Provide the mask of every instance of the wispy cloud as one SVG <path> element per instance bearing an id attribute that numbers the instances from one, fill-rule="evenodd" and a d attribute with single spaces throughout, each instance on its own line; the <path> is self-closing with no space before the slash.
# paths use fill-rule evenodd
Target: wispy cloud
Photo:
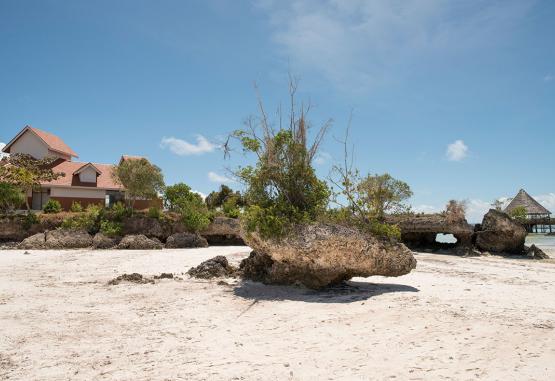
<path id="1" fill-rule="evenodd" d="M 159 146 L 164 149 L 167 148 L 173 153 L 180 156 L 196 155 L 200 155 L 206 153 L 213 152 L 218 146 L 207 139 L 201 135 L 196 135 L 196 144 L 180 139 L 173 137 L 163 137 Z"/>
<path id="2" fill-rule="evenodd" d="M 446 157 L 447 155 L 448 160 L 453 161 L 461 161 L 467 157 L 468 153 L 468 146 L 461 140 L 456 140 L 456 141 L 452 143 L 447 146 Z"/>
<path id="3" fill-rule="evenodd" d="M 424 204 L 419 205 L 413 206 L 412 210 L 416 213 L 425 213 L 427 214 L 432 213 L 436 213 L 441 211 L 441 208 L 440 208 L 430 205 Z"/>
<path id="4" fill-rule="evenodd" d="M 344 88 L 371 86 L 382 81 L 398 78 L 399 74 L 412 69 L 405 64 L 428 58 L 434 54 L 445 56 L 445 53 L 466 54 L 470 49 L 486 46 L 506 37 L 520 20 L 524 19 L 533 2 L 514 0 L 495 1 L 479 0 L 460 2 L 437 0 L 376 1 L 356 0 L 295 0 L 291 1 L 259 0 L 254 3 L 268 17 L 272 31 L 272 37 L 283 56 L 295 66 L 319 73 L 327 79 Z"/>
<path id="5" fill-rule="evenodd" d="M 0 159 L 6 156 L 7 156 L 9 155 L 2 152 L 1 151 L 6 145 L 5 143 L 1 142 L 0 141 Z"/>
<path id="6" fill-rule="evenodd" d="M 329 153 L 325 152 L 319 152 L 314 159 L 314 163 L 318 165 L 323 165 L 331 161 L 332 160 L 332 156 Z"/>
<path id="7" fill-rule="evenodd" d="M 543 80 L 546 82 L 550 82 L 554 80 L 555 80 L 555 75 L 551 74 L 546 74 L 548 75 L 544 76 Z"/>
<path id="8" fill-rule="evenodd" d="M 546 208 L 553 213 L 555 213 L 555 193 L 547 193 L 549 194 L 539 195 L 534 197 L 538 202 Z"/>
<path id="9" fill-rule="evenodd" d="M 231 183 L 235 182 L 234 180 L 226 176 L 218 174 L 214 172 L 210 171 L 209 173 L 208 171 L 208 177 L 210 181 L 217 183 Z"/>

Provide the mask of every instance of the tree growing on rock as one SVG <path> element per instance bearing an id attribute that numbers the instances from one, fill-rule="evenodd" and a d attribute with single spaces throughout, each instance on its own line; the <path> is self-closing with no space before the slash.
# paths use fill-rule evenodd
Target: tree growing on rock
<path id="1" fill-rule="evenodd" d="M 192 191 L 188 185 L 183 183 L 179 183 L 165 188 L 164 201 L 169 210 L 179 213 L 183 224 L 190 230 L 194 232 L 200 231 L 207 227 L 210 222 L 208 210 L 204 201 L 198 193 Z"/>
<path id="2" fill-rule="evenodd" d="M 455 223 L 465 219 L 465 217 L 467 206 L 467 201 L 463 201 L 451 200 L 447 203 L 446 208 L 444 213 L 446 217 L 448 223 Z"/>
<path id="3" fill-rule="evenodd" d="M 0 162 L 0 179 L 5 182 L 17 187 L 25 195 L 34 190 L 40 189 L 41 183 L 56 180 L 57 178 L 65 176 L 65 174 L 54 172 L 52 168 L 56 159 L 48 157 L 41 159 L 36 159 L 30 155 L 26 154 L 17 153 L 4 158 Z M 30 206 L 28 202 L 28 198 L 24 196 L 26 208 L 29 212 Z"/>
<path id="4" fill-rule="evenodd" d="M 510 217 L 514 220 L 521 223 L 525 222 L 527 217 L 527 211 L 525 207 L 523 206 L 517 206 L 509 212 Z"/>
<path id="5" fill-rule="evenodd" d="M 164 179 L 160 168 L 150 163 L 147 159 L 141 158 L 137 159 L 131 159 L 123 160 L 115 167 L 112 173 L 113 180 L 125 187 L 126 199 L 132 209 L 137 199 L 155 199 L 164 188 Z"/>
<path id="6" fill-rule="evenodd" d="M 325 135 L 331 124 L 331 120 L 326 121 L 317 131 L 313 141 L 309 143 L 309 131 L 311 126 L 307 118 L 311 106 L 297 105 L 295 97 L 297 88 L 296 82 L 291 79 L 289 87 L 289 111 L 286 115 L 279 107 L 277 112 L 278 128 L 274 127 L 259 95 L 258 100 L 259 116 L 247 118 L 244 128 L 234 131 L 229 138 L 238 140 L 244 152 L 254 154 L 257 164 L 238 168 L 234 173 L 246 186 L 245 196 L 248 206 L 243 217 L 248 231 L 256 231 L 265 237 L 280 236 L 286 233 L 293 224 L 315 221 L 318 215 L 324 212 L 328 203 L 330 192 L 326 183 L 318 178 L 312 165 L 313 160 Z M 224 146 L 227 156 L 230 151 L 230 139 Z"/>

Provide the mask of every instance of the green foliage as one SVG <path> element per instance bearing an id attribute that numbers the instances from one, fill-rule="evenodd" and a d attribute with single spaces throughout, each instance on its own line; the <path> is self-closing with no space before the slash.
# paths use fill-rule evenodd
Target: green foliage
<path id="1" fill-rule="evenodd" d="M 356 184 L 356 191 L 359 196 L 357 200 L 359 207 L 366 211 L 367 215 L 371 218 L 379 220 L 383 220 L 386 214 L 393 214 L 406 212 L 410 208 L 403 203 L 412 196 L 412 192 L 408 184 L 400 180 L 395 179 L 387 173 L 382 175 L 368 175 Z"/>
<path id="2" fill-rule="evenodd" d="M 525 207 L 523 206 L 517 206 L 509 212 L 510 217 L 519 222 L 523 222 L 526 220 L 527 216 L 527 212 Z"/>
<path id="3" fill-rule="evenodd" d="M 380 237 L 396 239 L 401 239 L 401 232 L 398 226 L 381 222 L 376 219 L 363 220 L 356 217 L 354 213 L 349 208 L 343 207 L 330 209 L 320 219 L 321 222 L 344 225 L 354 227 Z"/>
<path id="4" fill-rule="evenodd" d="M 261 101 L 259 100 L 260 115 L 256 118 L 250 117 L 246 122 L 246 128 L 234 131 L 230 138 L 238 140 L 244 152 L 253 154 L 257 160 L 255 165 L 236 169 L 235 175 L 246 185 L 245 200 L 248 205 L 242 218 L 249 231 L 257 231 L 262 235 L 268 237 L 278 237 L 284 234 L 295 224 L 315 221 L 326 209 L 330 194 L 327 184 L 316 176 L 312 163 L 321 142 L 330 124 L 330 120 L 316 133 L 312 144 L 308 143 L 309 128 L 310 124 L 306 118 L 308 109 L 303 106 L 298 108 L 295 101 L 296 83 L 290 82 L 290 106 L 289 115 L 281 115 L 281 107 L 278 112 L 279 130 L 274 128 L 268 118 Z M 288 121 L 288 126 L 282 126 L 282 120 Z"/>
<path id="5" fill-rule="evenodd" d="M 76 201 L 73 201 L 71 205 L 70 210 L 72 212 L 83 212 L 83 208 L 80 202 Z"/>
<path id="6" fill-rule="evenodd" d="M 18 208 L 22 206 L 25 202 L 25 197 L 21 190 L 15 186 L 11 184 L 4 182 L 0 182 L 0 213 L 9 213 Z"/>
<path id="7" fill-rule="evenodd" d="M 131 209 L 126 207 L 122 202 L 117 202 L 110 208 L 109 213 L 108 213 L 112 220 L 121 222 L 123 219 L 132 215 L 132 211 Z"/>
<path id="8" fill-rule="evenodd" d="M 202 202 L 202 197 L 198 194 L 192 191 L 192 190 L 187 184 L 183 183 L 178 183 L 173 185 L 165 187 L 164 198 L 164 203 L 167 209 L 173 211 L 179 211 L 180 205 L 184 200 L 192 201 L 200 199 Z"/>
<path id="9" fill-rule="evenodd" d="M 381 222 L 375 220 L 370 223 L 370 232 L 375 235 L 381 237 L 392 238 L 398 240 L 401 238 L 401 230 L 397 225 L 393 225 Z"/>
<path id="10" fill-rule="evenodd" d="M 162 191 L 164 187 L 164 182 L 162 173 L 159 167 L 153 165 L 147 160 L 143 158 L 131 159 L 123 160 L 114 168 L 113 175 L 113 179 L 118 183 L 124 186 L 127 198 L 130 202 L 132 208 L 136 199 L 153 199 L 157 197 L 158 193 Z"/>
<path id="11" fill-rule="evenodd" d="M 100 232 L 109 237 L 121 236 L 122 232 L 122 224 L 119 222 L 106 220 L 102 220 L 100 223 Z"/>
<path id="12" fill-rule="evenodd" d="M 224 215 L 227 217 L 233 218 L 237 218 L 241 215 L 241 211 L 238 206 L 238 199 L 234 196 L 232 196 L 227 198 L 224 202 L 222 207 Z"/>
<path id="13" fill-rule="evenodd" d="M 97 205 L 91 204 L 86 208 L 85 212 L 75 216 L 67 217 L 62 221 L 61 227 L 62 229 L 73 230 L 87 230 L 90 234 L 94 234 L 98 232 L 100 228 L 100 224 L 103 218 L 103 208 Z"/>
<path id="14" fill-rule="evenodd" d="M 148 217 L 151 218 L 159 219 L 161 216 L 161 212 L 160 208 L 156 207 L 150 207 L 148 211 Z"/>
<path id="15" fill-rule="evenodd" d="M 182 222 L 190 231 L 197 232 L 202 230 L 206 228 L 210 223 L 210 215 L 208 210 L 206 206 L 202 200 L 199 195 L 199 198 L 191 200 L 183 199 L 179 200 L 179 207 L 178 207 Z"/>
<path id="16" fill-rule="evenodd" d="M 32 226 L 33 225 L 39 223 L 39 219 L 36 214 L 31 211 L 29 211 L 26 215 L 23 221 L 23 227 L 25 230 L 29 230 Z"/>
<path id="17" fill-rule="evenodd" d="M 66 175 L 62 173 L 55 173 L 51 168 L 56 158 L 46 158 L 38 160 L 27 154 L 13 154 L 6 158 L 2 159 L 2 165 L 0 165 L 0 178 L 18 188 L 25 194 L 30 191 L 40 188 L 40 183 L 51 181 Z M 29 211 L 31 209 L 25 196 L 25 203 Z"/>
<path id="18" fill-rule="evenodd" d="M 51 199 L 44 205 L 43 209 L 44 213 L 51 214 L 59 213 L 62 211 L 62 207 L 59 201 Z"/>
<path id="19" fill-rule="evenodd" d="M 205 201 L 209 209 L 223 208 L 225 203 L 230 199 L 234 199 L 234 202 L 237 207 L 244 207 L 246 202 L 238 190 L 234 192 L 231 188 L 226 185 L 221 185 L 219 191 L 213 191 L 207 196 Z"/>

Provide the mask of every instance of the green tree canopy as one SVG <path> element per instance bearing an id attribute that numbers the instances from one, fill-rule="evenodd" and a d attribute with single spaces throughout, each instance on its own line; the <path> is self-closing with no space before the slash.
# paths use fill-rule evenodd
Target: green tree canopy
<path id="1" fill-rule="evenodd" d="M 206 198 L 206 203 L 209 209 L 215 209 L 219 207 L 223 207 L 226 202 L 229 204 L 234 203 L 237 207 L 241 207 L 245 206 L 244 199 L 239 191 L 233 191 L 229 186 L 225 185 L 221 185 L 219 190 L 211 192 Z"/>
<path id="2" fill-rule="evenodd" d="M 119 165 L 115 166 L 112 175 L 114 180 L 125 188 L 127 199 L 132 208 L 136 199 L 153 199 L 157 197 L 159 193 L 163 191 L 164 187 L 164 179 L 160 168 L 152 164 L 144 158 L 138 159 L 129 159 L 121 161 Z"/>
<path id="3" fill-rule="evenodd" d="M 20 207 L 25 203 L 25 199 L 24 195 L 21 190 L 17 187 L 13 185 L 6 182 L 0 182 L 0 212 L 5 213 L 9 213 L 16 209 Z"/>
<path id="4" fill-rule="evenodd" d="M 183 224 L 190 230 L 195 232 L 204 229 L 210 222 L 208 210 L 204 201 L 198 193 L 193 192 L 187 184 L 179 183 L 174 185 L 166 187 L 164 197 L 165 204 L 168 209 L 180 214 Z"/>
<path id="5" fill-rule="evenodd" d="M 0 163 L 0 179 L 20 189 L 22 193 L 26 194 L 31 191 L 36 189 L 40 189 L 42 183 L 52 181 L 66 174 L 54 172 L 52 168 L 56 158 L 52 158 L 48 157 L 40 160 L 36 159 L 30 155 L 17 153 L 2 159 Z M 29 211 L 30 209 L 27 197 L 25 197 L 25 203 Z"/>

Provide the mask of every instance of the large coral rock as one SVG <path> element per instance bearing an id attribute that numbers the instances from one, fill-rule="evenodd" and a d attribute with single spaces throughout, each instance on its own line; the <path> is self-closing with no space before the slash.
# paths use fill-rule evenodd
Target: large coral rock
<path id="1" fill-rule="evenodd" d="M 93 247 L 96 249 L 109 249 L 114 247 L 118 244 L 119 240 L 118 238 L 114 237 L 109 237 L 99 232 L 94 236 L 93 241 Z"/>
<path id="2" fill-rule="evenodd" d="M 167 238 L 165 248 L 187 248 L 208 247 L 208 243 L 206 239 L 201 236 L 197 234 L 189 233 L 175 233 Z"/>
<path id="3" fill-rule="evenodd" d="M 172 218 L 162 219 L 152 218 L 145 216 L 137 215 L 125 219 L 123 222 L 123 235 L 137 235 L 142 234 L 150 238 L 155 238 L 164 241 L 171 235 L 175 233 L 185 232 L 187 231 L 184 225 L 179 220 L 175 220 Z"/>
<path id="4" fill-rule="evenodd" d="M 55 230 L 46 232 L 46 237 L 45 244 L 48 249 L 67 249 L 86 248 L 92 246 L 93 241 L 93 237 L 89 235 L 87 231 L 83 230 Z"/>
<path id="5" fill-rule="evenodd" d="M 199 265 L 190 269 L 187 273 L 191 276 L 197 278 L 204 279 L 208 279 L 220 277 L 233 276 L 235 275 L 237 270 L 229 264 L 227 258 L 224 256 L 217 256 L 203 262 Z"/>
<path id="6" fill-rule="evenodd" d="M 118 249 L 143 250 L 162 249 L 162 245 L 159 241 L 147 238 L 145 235 L 139 234 L 141 235 L 128 235 L 124 237 L 117 246 Z"/>
<path id="7" fill-rule="evenodd" d="M 215 217 L 209 226 L 205 230 L 200 233 L 207 240 L 210 245 L 245 245 L 241 232 L 241 226 L 239 220 L 237 219 L 225 217 Z"/>
<path id="8" fill-rule="evenodd" d="M 505 213 L 492 209 L 484 216 L 480 229 L 476 234 L 476 245 L 480 250 L 500 253 L 523 254 L 524 248 L 525 238 L 527 234 L 525 228 L 513 220 Z"/>
<path id="9" fill-rule="evenodd" d="M 20 249 L 26 249 L 24 250 L 33 249 L 45 249 L 46 247 L 46 242 L 45 233 L 38 233 L 24 239 L 17 247 Z"/>
<path id="10" fill-rule="evenodd" d="M 411 251 L 402 244 L 379 239 L 351 228 L 335 225 L 315 224 L 313 225 L 300 225 L 295 228 L 293 233 L 280 240 L 267 240 L 254 233 L 245 236 L 248 245 L 254 249 L 250 257 L 242 261 L 241 269 L 245 278 L 272 284 L 297 284 L 316 289 L 341 282 L 357 276 L 366 277 L 374 275 L 391 276 L 399 276 L 407 274 L 416 267 L 416 261 Z"/>

